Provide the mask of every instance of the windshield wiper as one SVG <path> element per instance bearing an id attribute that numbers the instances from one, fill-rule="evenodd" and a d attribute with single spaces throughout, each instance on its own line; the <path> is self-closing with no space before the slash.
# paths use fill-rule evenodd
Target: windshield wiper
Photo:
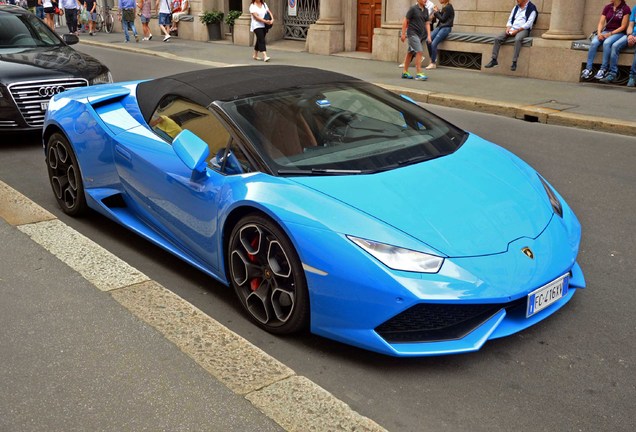
<path id="1" fill-rule="evenodd" d="M 398 166 L 410 165 L 413 164 L 438 158 L 439 157 L 443 155 L 439 155 L 431 156 L 433 155 L 429 155 L 427 156 L 418 156 L 399 161 L 397 163 Z"/>
<path id="2" fill-rule="evenodd" d="M 299 170 L 289 170 L 285 169 L 281 170 L 277 170 L 279 175 L 350 175 L 361 174 L 365 173 L 361 170 L 346 170 L 340 169 L 318 168 L 313 168 L 309 170 L 297 169 Z"/>

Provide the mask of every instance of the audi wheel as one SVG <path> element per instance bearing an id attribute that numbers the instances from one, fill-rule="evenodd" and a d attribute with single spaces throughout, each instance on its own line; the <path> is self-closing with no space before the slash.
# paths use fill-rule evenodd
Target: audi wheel
<path id="1" fill-rule="evenodd" d="M 79 216 L 86 213 L 88 209 L 84 193 L 84 189 L 81 174 L 77 160 L 69 141 L 62 134 L 54 133 L 49 139 L 46 146 L 46 160 L 49 178 L 56 199 L 62 210 L 67 214 L 71 216 Z"/>
<path id="2" fill-rule="evenodd" d="M 305 329 L 309 323 L 309 299 L 306 280 L 299 258 L 291 242 L 279 226 L 269 219 L 253 213 L 241 219 L 232 231 L 228 246 L 228 264 L 231 283 L 242 305 L 256 324 L 267 331 L 276 334 L 291 334 Z"/>

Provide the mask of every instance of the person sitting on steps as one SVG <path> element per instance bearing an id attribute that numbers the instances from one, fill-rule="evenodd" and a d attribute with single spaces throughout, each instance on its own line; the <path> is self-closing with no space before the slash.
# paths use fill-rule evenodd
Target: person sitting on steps
<path id="1" fill-rule="evenodd" d="M 514 37 L 515 41 L 513 59 L 511 67 L 511 71 L 516 71 L 517 67 L 517 62 L 524 38 L 528 37 L 538 14 L 536 6 L 530 0 L 516 0 L 517 4 L 513 9 L 511 13 L 504 32 L 498 35 L 495 39 L 492 54 L 492 59 L 484 68 L 492 68 L 498 66 L 497 60 L 501 44 L 510 38 Z"/>

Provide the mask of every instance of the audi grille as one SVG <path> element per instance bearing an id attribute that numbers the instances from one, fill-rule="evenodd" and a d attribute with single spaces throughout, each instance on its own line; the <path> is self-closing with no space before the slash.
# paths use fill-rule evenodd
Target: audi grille
<path id="1" fill-rule="evenodd" d="M 54 95 L 69 89 L 88 86 L 88 80 L 80 78 L 73 78 L 71 79 L 61 79 L 26 82 L 21 82 L 10 84 L 8 88 L 21 114 L 28 125 L 34 127 L 40 127 L 42 126 L 49 99 Z"/>

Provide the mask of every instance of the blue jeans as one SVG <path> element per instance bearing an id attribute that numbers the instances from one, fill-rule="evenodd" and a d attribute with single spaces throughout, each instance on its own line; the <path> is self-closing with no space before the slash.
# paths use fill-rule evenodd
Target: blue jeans
<path id="1" fill-rule="evenodd" d="M 137 31 L 134 22 L 126 21 L 122 19 L 122 27 L 124 31 L 125 39 L 127 42 L 130 39 L 128 31 L 129 29 L 132 30 L 134 36 L 137 36 Z"/>
<path id="2" fill-rule="evenodd" d="M 36 8 L 36 16 L 41 19 L 43 20 L 44 18 L 44 9 L 42 5 L 37 5 Z"/>
<path id="3" fill-rule="evenodd" d="M 612 45 L 611 53 L 610 66 L 610 70 L 614 75 L 618 74 L 618 63 L 621 50 L 628 45 L 628 37 L 629 36 L 625 35 Z M 636 75 L 636 53 L 634 59 L 630 73 L 630 75 Z"/>
<path id="4" fill-rule="evenodd" d="M 624 36 L 624 33 L 621 33 L 610 36 L 604 40 L 602 42 L 598 40 L 598 36 L 595 36 L 590 45 L 586 67 L 587 70 L 592 70 L 593 64 L 594 59 L 598 49 L 601 44 L 603 45 L 603 58 L 602 62 L 601 69 L 607 70 L 610 62 L 610 58 L 612 50 L 612 45 Z"/>
<path id="5" fill-rule="evenodd" d="M 450 33 L 452 29 L 451 27 L 436 27 L 431 34 L 431 38 L 432 42 L 429 44 L 427 41 L 428 50 L 432 63 L 436 63 L 437 59 L 437 47 Z"/>

